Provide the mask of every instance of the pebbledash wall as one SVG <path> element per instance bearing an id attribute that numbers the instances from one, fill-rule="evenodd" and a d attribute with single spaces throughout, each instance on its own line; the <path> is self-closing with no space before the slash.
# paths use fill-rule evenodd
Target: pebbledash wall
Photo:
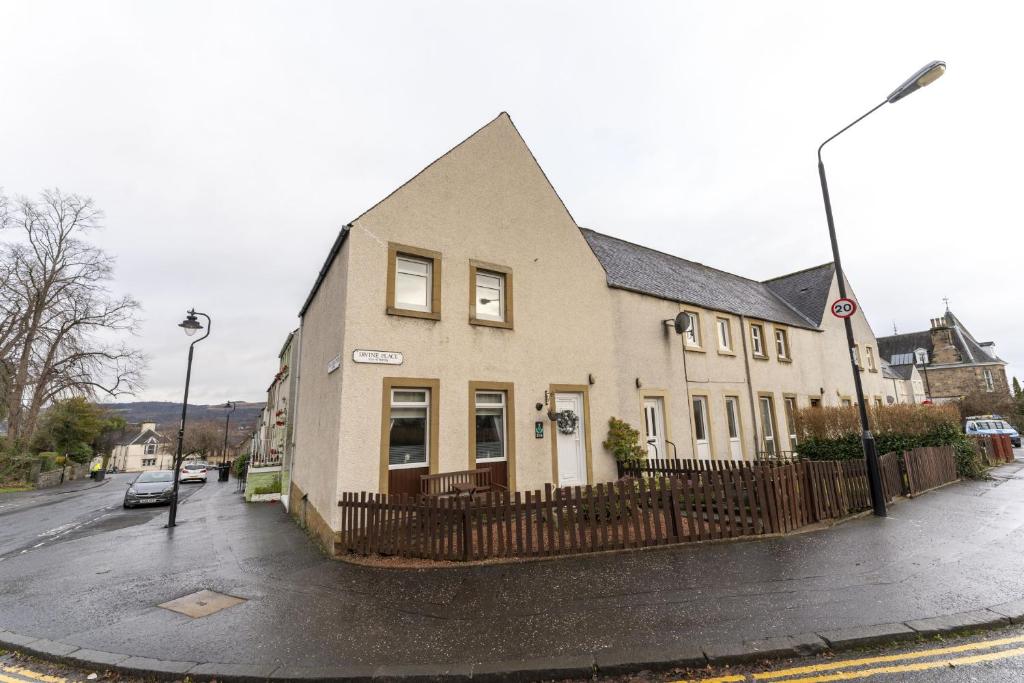
<path id="1" fill-rule="evenodd" d="M 388 492 L 389 475 L 382 444 L 387 434 L 388 387 L 393 383 L 431 388 L 430 473 L 472 468 L 470 435 L 474 386 L 488 385 L 508 388 L 508 485 L 520 491 L 559 481 L 555 425 L 547 418 L 559 390 L 584 394 L 582 441 L 586 452 L 585 484 L 615 479 L 615 460 L 601 445 L 613 415 L 644 429 L 644 397 L 658 397 L 664 406 L 666 437 L 676 445 L 678 457 L 695 457 L 693 398 L 704 397 L 709 411 L 710 456 L 732 458 L 725 406 L 726 397 L 737 399 L 742 457 L 750 460 L 763 445 L 763 429 L 756 399 L 764 394 L 773 397 L 778 449 L 789 450 L 783 400 L 791 395 L 802 408 L 813 399 L 832 406 L 854 395 L 842 322 L 825 314 L 820 325 L 786 326 L 791 360 L 777 358 L 773 333 L 776 323 L 610 287 L 605 270 L 508 117 L 503 113 L 342 230 L 302 311 L 294 455 L 291 474 L 291 506 L 331 548 L 333 530 L 338 529 L 338 494 L 348 491 Z M 437 319 L 388 314 L 389 265 L 397 244 L 439 254 Z M 511 273 L 511 326 L 471 325 L 471 267 L 478 261 Z M 702 346 L 684 351 L 684 339 L 664 324 L 682 311 L 699 313 Z M 355 363 L 352 352 L 365 349 L 402 353 L 402 365 Z M 749 324 L 763 324 L 767 359 L 751 357 Z M 870 400 L 883 400 L 882 374 L 866 370 L 862 374 Z M 874 336 L 860 311 L 853 320 L 859 345 L 877 348 Z M 733 350 L 717 348 L 716 318 L 730 320 Z M 838 296 L 834 276 L 828 301 Z"/>

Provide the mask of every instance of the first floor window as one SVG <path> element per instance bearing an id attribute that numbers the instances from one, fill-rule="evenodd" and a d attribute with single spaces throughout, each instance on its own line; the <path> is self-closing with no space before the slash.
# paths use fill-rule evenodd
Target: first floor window
<path id="1" fill-rule="evenodd" d="M 701 348 L 701 342 L 699 314 L 694 312 L 684 312 L 689 322 L 689 327 L 685 332 L 686 346 L 688 347 Z"/>
<path id="2" fill-rule="evenodd" d="M 414 388 L 391 389 L 388 462 L 391 469 L 427 467 L 429 460 L 429 428 L 430 390 Z"/>
<path id="3" fill-rule="evenodd" d="M 506 420 L 506 393 L 502 391 L 476 391 L 475 396 L 475 429 L 476 441 L 475 445 L 477 462 L 485 462 L 502 461 L 507 459 Z"/>
<path id="4" fill-rule="evenodd" d="M 775 332 L 776 351 L 778 359 L 788 360 L 790 357 L 787 332 L 782 329 L 776 329 Z"/>
<path id="5" fill-rule="evenodd" d="M 501 322 L 505 322 L 505 275 L 498 273 L 476 270 L 476 296 L 475 307 L 477 319 Z"/>
<path id="6" fill-rule="evenodd" d="M 732 351 L 732 347 L 730 321 L 726 318 L 718 318 L 717 321 L 718 341 L 720 350 L 728 351 Z"/>
<path id="7" fill-rule="evenodd" d="M 784 403 L 785 415 L 790 444 L 790 447 L 793 448 L 798 444 L 798 439 L 795 419 L 797 407 L 795 398 L 791 397 L 784 397 Z"/>
<path id="8" fill-rule="evenodd" d="M 764 334 L 763 327 L 759 324 L 753 324 L 750 329 L 752 350 L 754 356 L 763 358 L 766 357 L 764 346 Z"/>
<path id="9" fill-rule="evenodd" d="M 432 276 L 432 260 L 416 258 L 400 254 L 396 257 L 394 303 L 395 307 L 410 310 L 429 312 L 431 308 Z"/>
<path id="10" fill-rule="evenodd" d="M 766 396 L 759 398 L 761 412 L 762 428 L 762 448 L 765 453 L 773 456 L 777 454 L 775 427 L 775 416 L 773 398 Z"/>
<path id="11" fill-rule="evenodd" d="M 867 369 L 870 371 L 875 371 L 876 369 L 873 348 L 870 346 L 865 346 L 865 352 L 867 364 Z"/>
<path id="12" fill-rule="evenodd" d="M 994 380 L 992 372 L 986 367 L 983 372 L 985 385 L 987 392 L 993 392 L 995 388 L 994 384 Z"/>
<path id="13" fill-rule="evenodd" d="M 151 455 L 156 453 L 156 443 L 147 443 L 144 448 L 144 453 L 147 455 Z"/>

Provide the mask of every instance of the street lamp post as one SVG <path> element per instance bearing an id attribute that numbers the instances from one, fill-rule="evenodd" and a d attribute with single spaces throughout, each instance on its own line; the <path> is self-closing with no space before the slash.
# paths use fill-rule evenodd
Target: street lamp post
<path id="1" fill-rule="evenodd" d="M 193 309 L 188 311 L 186 319 L 179 325 L 187 336 L 192 336 L 199 330 L 203 329 L 203 325 L 197 320 L 197 316 L 201 316 L 206 319 L 206 333 L 191 343 L 189 348 L 187 369 L 181 419 L 178 434 L 176 451 L 173 470 L 173 489 L 167 527 L 171 528 L 176 526 L 176 515 L 178 502 L 179 484 L 179 472 L 183 456 L 183 440 L 187 411 L 187 406 L 194 346 L 209 336 L 212 325 L 209 316 Z"/>
<path id="2" fill-rule="evenodd" d="M 228 440 L 229 426 L 231 414 L 236 409 L 237 402 L 227 401 L 223 407 L 227 410 L 224 437 L 224 444 L 222 454 L 222 465 L 226 463 L 226 457 L 228 449 Z"/>
<path id="3" fill-rule="evenodd" d="M 818 167 L 840 297 L 847 298 L 846 284 L 841 263 L 826 176 L 821 154 L 825 145 L 887 103 L 894 103 L 915 91 L 933 82 L 944 73 L 946 66 L 943 61 L 933 61 L 918 71 L 896 89 L 882 102 L 824 141 L 818 148 Z M 851 317 L 845 317 L 844 323 L 862 430 L 862 440 L 874 514 L 881 517 L 886 516 L 886 505 L 882 486 L 878 456 L 875 441 L 870 429 L 866 404 L 864 398 Z"/>

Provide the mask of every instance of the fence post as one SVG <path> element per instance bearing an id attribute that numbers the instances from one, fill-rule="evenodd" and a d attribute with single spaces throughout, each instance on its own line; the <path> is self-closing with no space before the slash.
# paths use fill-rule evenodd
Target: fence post
<path id="1" fill-rule="evenodd" d="M 462 560 L 467 562 L 470 558 L 471 528 L 470 514 L 471 506 L 471 499 L 468 498 L 463 500 L 461 505 L 462 517 L 461 533 L 462 537 Z"/>
<path id="2" fill-rule="evenodd" d="M 675 478 L 663 479 L 663 484 L 668 484 L 662 488 L 667 490 L 669 497 L 669 503 L 671 508 L 672 538 L 677 542 L 681 542 L 680 531 L 680 503 L 678 497 L 678 487 L 679 481 Z"/>

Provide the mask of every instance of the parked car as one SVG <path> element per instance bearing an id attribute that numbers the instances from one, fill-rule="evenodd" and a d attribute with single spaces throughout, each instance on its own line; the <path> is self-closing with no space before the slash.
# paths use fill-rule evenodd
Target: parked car
<path id="1" fill-rule="evenodd" d="M 132 508 L 139 505 L 170 504 L 173 492 L 173 481 L 174 473 L 170 470 L 156 470 L 142 473 L 130 483 L 124 497 L 123 508 Z"/>
<path id="2" fill-rule="evenodd" d="M 1002 435 L 1009 435 L 1013 447 L 1021 447 L 1021 437 L 1017 430 L 1012 427 L 998 415 L 980 415 L 967 417 L 965 423 L 965 433 L 969 435 L 981 436 Z"/>
<path id="3" fill-rule="evenodd" d="M 208 465 L 205 463 L 185 463 L 181 468 L 179 472 L 179 481 L 183 483 L 187 481 L 197 481 L 206 482 Z"/>

